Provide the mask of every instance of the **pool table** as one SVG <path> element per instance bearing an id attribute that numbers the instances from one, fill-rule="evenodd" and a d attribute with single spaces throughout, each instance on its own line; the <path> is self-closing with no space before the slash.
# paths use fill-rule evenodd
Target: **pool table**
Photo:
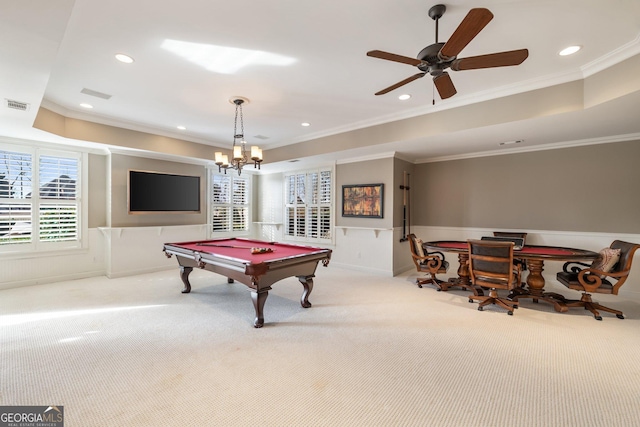
<path id="1" fill-rule="evenodd" d="M 328 249 L 306 246 L 240 238 L 225 238 L 211 240 L 174 243 L 165 243 L 163 250 L 167 257 L 175 255 L 180 267 L 180 276 L 184 285 L 182 293 L 188 293 L 192 290 L 188 278 L 193 268 L 204 269 L 227 277 L 229 284 L 236 280 L 250 288 L 252 301 L 255 309 L 254 327 L 259 328 L 264 325 L 263 308 L 272 284 L 285 278 L 296 276 L 303 286 L 301 305 L 305 308 L 311 307 L 308 297 L 313 288 L 313 280 L 318 263 L 322 262 L 325 267 L 329 264 L 332 250 Z"/>

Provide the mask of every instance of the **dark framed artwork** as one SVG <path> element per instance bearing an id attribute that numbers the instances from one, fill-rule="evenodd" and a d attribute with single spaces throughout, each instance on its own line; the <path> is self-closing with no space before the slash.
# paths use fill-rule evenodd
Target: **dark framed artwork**
<path id="1" fill-rule="evenodd" d="M 383 200 L 384 184 L 366 184 L 362 185 L 342 185 L 342 217 L 348 217 L 375 218 L 383 218 Z"/>

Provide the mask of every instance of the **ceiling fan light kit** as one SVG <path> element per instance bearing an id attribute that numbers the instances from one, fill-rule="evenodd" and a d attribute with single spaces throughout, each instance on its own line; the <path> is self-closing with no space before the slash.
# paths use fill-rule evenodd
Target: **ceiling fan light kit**
<path id="1" fill-rule="evenodd" d="M 493 14 L 488 9 L 482 8 L 471 9 L 453 33 L 447 42 L 438 42 L 438 22 L 447 9 L 444 5 L 439 4 L 430 8 L 429 15 L 435 22 L 435 43 L 428 46 L 421 50 L 415 59 L 408 57 L 378 50 L 367 51 L 368 56 L 400 63 L 416 66 L 420 72 L 380 91 L 374 95 L 383 95 L 428 74 L 432 76 L 434 84 L 441 98 L 446 99 L 456 94 L 456 89 L 447 71 L 449 68 L 454 71 L 468 70 L 519 65 L 528 57 L 528 49 L 514 50 L 464 58 L 457 58 L 458 54 L 476 37 L 493 18 Z"/>

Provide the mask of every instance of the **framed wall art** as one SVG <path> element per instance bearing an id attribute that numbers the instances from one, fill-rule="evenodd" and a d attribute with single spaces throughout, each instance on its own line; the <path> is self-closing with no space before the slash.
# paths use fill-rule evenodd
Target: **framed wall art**
<path id="1" fill-rule="evenodd" d="M 342 185 L 342 217 L 348 217 L 375 218 L 383 218 L 383 200 L 384 184 L 366 184 L 362 185 Z"/>

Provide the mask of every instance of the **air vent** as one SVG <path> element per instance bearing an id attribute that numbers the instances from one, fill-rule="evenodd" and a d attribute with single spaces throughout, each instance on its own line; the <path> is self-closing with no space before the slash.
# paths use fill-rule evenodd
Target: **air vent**
<path id="1" fill-rule="evenodd" d="M 269 139 L 269 137 L 268 136 L 260 135 L 255 135 L 254 138 L 264 140 Z"/>
<path id="2" fill-rule="evenodd" d="M 92 96 L 108 100 L 113 96 L 111 95 L 92 90 L 91 89 L 83 88 L 81 91 L 81 93 Z"/>
<path id="3" fill-rule="evenodd" d="M 13 109 L 19 110 L 22 111 L 27 111 L 29 108 L 29 104 L 27 103 L 22 102 L 13 100 L 6 99 L 7 107 Z"/>

